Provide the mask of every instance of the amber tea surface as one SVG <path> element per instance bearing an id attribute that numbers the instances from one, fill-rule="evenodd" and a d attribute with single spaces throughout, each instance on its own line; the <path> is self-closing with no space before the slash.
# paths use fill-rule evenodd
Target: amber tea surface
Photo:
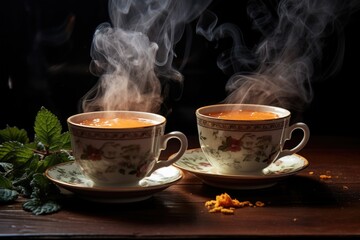
<path id="1" fill-rule="evenodd" d="M 229 111 L 226 111 L 214 112 L 207 114 L 209 116 L 221 119 L 234 120 L 264 120 L 275 119 L 279 117 L 278 115 L 272 112 L 259 111 L 241 110 L 233 110 Z"/>
<path id="2" fill-rule="evenodd" d="M 104 128 L 131 128 L 142 127 L 151 126 L 157 124 L 158 122 L 152 120 L 141 118 L 107 118 L 103 117 L 105 118 L 99 118 L 87 119 L 79 123 L 79 124 L 89 126 Z"/>

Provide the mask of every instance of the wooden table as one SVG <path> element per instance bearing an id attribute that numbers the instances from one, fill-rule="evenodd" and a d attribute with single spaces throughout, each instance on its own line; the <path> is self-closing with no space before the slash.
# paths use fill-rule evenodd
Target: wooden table
<path id="1" fill-rule="evenodd" d="M 108 238 L 131 239 L 190 239 L 237 238 L 252 239 L 269 237 L 274 238 L 289 238 L 294 239 L 313 238 L 334 239 L 338 238 L 355 239 L 360 239 L 360 139 L 347 137 L 312 136 L 308 144 L 299 154 L 308 159 L 310 164 L 306 169 L 269 188 L 254 190 L 224 190 L 205 185 L 196 176 L 186 172 L 182 180 L 142 202 L 122 204 L 104 204 L 85 201 L 73 196 L 69 197 L 64 203 L 64 208 L 59 212 L 54 214 L 37 216 L 23 210 L 21 200 L 12 205 L 0 205 L 0 236 L 8 238 L 41 238 L 45 239 L 66 238 Z M 220 213 L 209 213 L 203 204 L 207 201 L 224 192 L 241 201 L 248 200 L 252 202 L 261 201 L 265 203 L 264 207 L 248 207 L 236 209 L 234 215 L 227 215 Z M 196 137 L 189 137 L 190 143 L 189 148 L 199 147 Z M 328 179 L 320 179 L 322 174 L 332 177 Z"/>

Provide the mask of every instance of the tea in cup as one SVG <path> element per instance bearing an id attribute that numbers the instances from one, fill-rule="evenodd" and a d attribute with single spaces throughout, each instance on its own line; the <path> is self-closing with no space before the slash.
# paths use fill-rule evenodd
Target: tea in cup
<path id="1" fill-rule="evenodd" d="M 83 174 L 88 178 L 93 181 L 94 186 L 110 186 L 121 187 L 138 186 L 140 180 L 150 175 L 156 170 L 163 167 L 168 166 L 180 159 L 187 149 L 188 145 L 187 138 L 182 132 L 176 131 L 164 134 L 166 122 L 166 118 L 160 115 L 146 112 L 130 111 L 98 111 L 77 114 L 69 117 L 67 121 L 71 139 L 73 155 Z M 160 154 L 162 150 L 166 149 L 167 143 L 171 139 L 177 139 L 180 143 L 178 152 L 172 155 L 170 159 L 159 160 Z"/>
<path id="2" fill-rule="evenodd" d="M 219 174 L 244 175 L 261 174 L 262 170 L 281 157 L 299 152 L 308 142 L 310 135 L 310 131 L 308 127 L 305 123 L 299 122 L 289 125 L 291 114 L 288 110 L 283 108 L 272 106 L 253 104 L 219 104 L 201 107 L 196 110 L 197 127 L 198 131 L 199 141 L 202 151 L 210 163 Z M 292 132 L 297 129 L 303 130 L 303 136 L 300 142 L 294 147 L 290 149 L 284 149 L 284 145 L 286 141 L 291 139 Z"/>

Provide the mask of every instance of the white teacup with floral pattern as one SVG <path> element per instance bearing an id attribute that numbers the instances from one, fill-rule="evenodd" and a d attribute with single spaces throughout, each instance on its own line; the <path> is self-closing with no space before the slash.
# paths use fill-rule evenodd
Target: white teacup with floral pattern
<path id="1" fill-rule="evenodd" d="M 299 122 L 289 125 L 291 115 L 290 111 L 279 107 L 255 104 L 217 104 L 202 107 L 196 110 L 197 125 L 200 145 L 203 152 L 206 157 L 219 174 L 243 175 L 260 174 L 262 170 L 281 157 L 299 152 L 307 143 L 310 136 L 310 131 L 308 127 L 305 123 Z M 285 142 L 291 138 L 292 133 L 295 129 L 299 129 L 303 131 L 303 135 L 298 145 L 290 149 L 284 149 Z M 236 113 L 245 112 L 252 116 L 251 117 L 240 120 Z"/>
<path id="2" fill-rule="evenodd" d="M 176 131 L 164 134 L 166 122 L 166 118 L 160 115 L 146 112 L 130 111 L 98 111 L 77 114 L 69 117 L 67 121 L 71 139 L 73 154 L 76 162 L 80 167 L 84 175 L 94 182 L 94 186 L 107 186 L 122 187 L 137 186 L 140 180 L 150 175 L 156 170 L 162 167 L 168 166 L 180 159 L 187 149 L 188 145 L 187 138 L 183 133 Z M 180 143 L 178 152 L 168 159 L 164 160 L 159 160 L 160 154 L 162 150 L 166 149 L 168 140 L 177 139 Z"/>

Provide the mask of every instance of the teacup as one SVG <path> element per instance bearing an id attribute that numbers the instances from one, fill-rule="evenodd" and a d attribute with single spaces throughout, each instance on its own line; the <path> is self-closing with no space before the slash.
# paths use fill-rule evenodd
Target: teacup
<path id="1" fill-rule="evenodd" d="M 217 173 L 222 174 L 238 175 L 261 174 L 262 170 L 281 157 L 299 152 L 308 142 L 310 135 L 310 131 L 308 127 L 305 123 L 299 122 L 289 125 L 291 114 L 288 110 L 283 108 L 272 106 L 253 104 L 220 104 L 201 107 L 196 110 L 197 125 L 199 140 L 202 151 Z M 284 145 L 286 141 L 291 139 L 292 132 L 296 129 L 303 130 L 303 136 L 299 143 L 294 147 L 290 149 L 284 149 Z"/>
<path id="2" fill-rule="evenodd" d="M 179 159 L 186 152 L 188 145 L 187 138 L 182 132 L 174 131 L 164 134 L 166 122 L 166 118 L 157 114 L 145 112 L 131 111 L 97 111 L 77 114 L 69 117 L 67 121 L 71 139 L 73 156 L 85 176 L 94 182 L 94 186 L 137 186 L 140 180 L 150 175 L 157 169 L 171 165 Z M 168 159 L 159 160 L 160 154 L 162 150 L 166 149 L 167 143 L 170 139 L 177 139 L 180 143 L 179 150 Z"/>

